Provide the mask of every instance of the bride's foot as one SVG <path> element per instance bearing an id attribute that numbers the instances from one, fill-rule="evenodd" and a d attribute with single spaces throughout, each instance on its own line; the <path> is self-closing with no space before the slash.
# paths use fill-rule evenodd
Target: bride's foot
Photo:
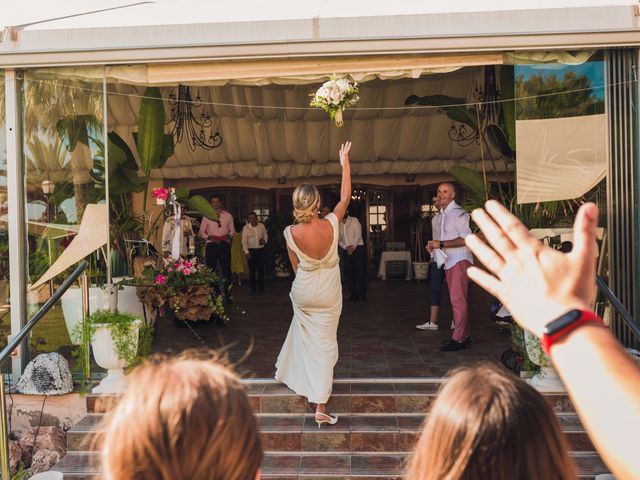
<path id="1" fill-rule="evenodd" d="M 339 418 L 335 415 L 331 415 L 324 413 L 320 412 L 316 412 L 315 416 L 315 420 L 318 425 L 318 428 L 320 428 L 322 424 L 326 424 L 333 425 L 337 423 L 338 419 Z"/>

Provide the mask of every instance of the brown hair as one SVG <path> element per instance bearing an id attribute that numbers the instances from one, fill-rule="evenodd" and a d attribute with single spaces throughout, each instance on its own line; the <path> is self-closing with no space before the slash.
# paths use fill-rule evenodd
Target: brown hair
<path id="1" fill-rule="evenodd" d="M 173 480 L 181 478 L 196 480 L 253 480 L 260 466 L 263 456 L 259 429 L 243 385 L 231 371 L 217 362 L 212 354 L 190 352 L 176 357 L 155 357 L 129 375 L 129 383 L 126 393 L 105 421 L 107 429 L 97 446 L 101 448 L 104 477 L 108 480 Z"/>
<path id="2" fill-rule="evenodd" d="M 319 208 L 320 200 L 320 195 L 316 186 L 312 184 L 300 184 L 294 191 L 292 197 L 294 210 L 293 213 L 296 223 L 307 223 L 311 221 Z"/>
<path id="3" fill-rule="evenodd" d="M 407 478 L 411 480 L 475 480 L 548 479 L 575 480 L 577 476 L 574 465 L 568 454 L 568 444 L 548 403 L 536 390 L 500 366 L 490 363 L 482 363 L 475 366 L 458 369 L 444 385 L 430 413 L 414 451 L 414 456 L 409 466 Z"/>

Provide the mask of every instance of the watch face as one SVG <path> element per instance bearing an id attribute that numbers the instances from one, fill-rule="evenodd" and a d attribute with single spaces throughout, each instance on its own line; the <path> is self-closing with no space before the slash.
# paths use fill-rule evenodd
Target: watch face
<path id="1" fill-rule="evenodd" d="M 546 335 L 552 335 L 562 330 L 580 318 L 582 314 L 582 310 L 572 310 L 564 314 L 558 318 L 554 320 L 545 326 L 544 333 Z"/>

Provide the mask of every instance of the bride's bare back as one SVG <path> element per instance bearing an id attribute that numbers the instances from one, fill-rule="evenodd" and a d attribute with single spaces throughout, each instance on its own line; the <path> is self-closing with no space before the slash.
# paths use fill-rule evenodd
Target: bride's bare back
<path id="1" fill-rule="evenodd" d="M 328 254 L 333 242 L 333 229 L 329 221 L 324 219 L 314 218 L 311 222 L 303 224 L 294 225 L 291 229 L 291 234 L 296 245 L 306 256 L 317 260 L 321 260 Z"/>

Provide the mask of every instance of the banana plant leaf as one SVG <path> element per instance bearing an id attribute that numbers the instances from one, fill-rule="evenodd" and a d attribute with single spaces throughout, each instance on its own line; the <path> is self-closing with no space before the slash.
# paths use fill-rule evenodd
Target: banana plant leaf
<path id="1" fill-rule="evenodd" d="M 205 217 L 211 220 L 218 220 L 218 217 L 217 213 L 210 203 L 203 196 L 199 195 L 194 195 L 187 200 L 187 204 L 193 209 L 197 211 Z"/>
<path id="2" fill-rule="evenodd" d="M 144 92 L 144 95 L 141 101 L 139 114 L 138 133 L 136 137 L 136 144 L 141 164 L 141 168 L 145 176 L 149 176 L 151 170 L 158 167 L 164 143 L 164 133 L 165 113 L 163 100 L 159 88 L 155 87 L 147 87 Z"/>
<path id="3" fill-rule="evenodd" d="M 486 127 L 485 132 L 486 137 L 493 146 L 505 157 L 509 160 L 514 161 L 514 153 L 509 144 L 509 142 L 505 133 L 497 124 L 491 124 Z"/>
<path id="4" fill-rule="evenodd" d="M 174 154 L 174 149 L 173 136 L 170 134 L 164 134 L 162 141 L 162 147 L 158 158 L 153 167 L 153 169 L 157 168 L 161 168 L 165 165 L 168 158 Z M 133 132 L 132 134 L 137 145 L 139 135 L 137 132 Z"/>
<path id="5" fill-rule="evenodd" d="M 79 141 L 80 142 L 88 146 L 89 140 L 88 127 L 92 125 L 97 125 L 98 121 L 93 115 L 70 115 L 62 118 L 56 124 L 56 129 L 65 146 L 69 152 L 74 151 Z"/>
<path id="6" fill-rule="evenodd" d="M 178 187 L 175 189 L 175 193 L 177 200 L 181 201 L 185 201 L 188 200 L 190 191 L 191 190 L 187 187 Z"/>
<path id="7" fill-rule="evenodd" d="M 488 198 L 488 192 L 483 179 L 482 175 L 478 172 L 462 166 L 453 166 L 449 171 L 450 174 L 474 196 L 474 203 L 483 202 Z"/>

